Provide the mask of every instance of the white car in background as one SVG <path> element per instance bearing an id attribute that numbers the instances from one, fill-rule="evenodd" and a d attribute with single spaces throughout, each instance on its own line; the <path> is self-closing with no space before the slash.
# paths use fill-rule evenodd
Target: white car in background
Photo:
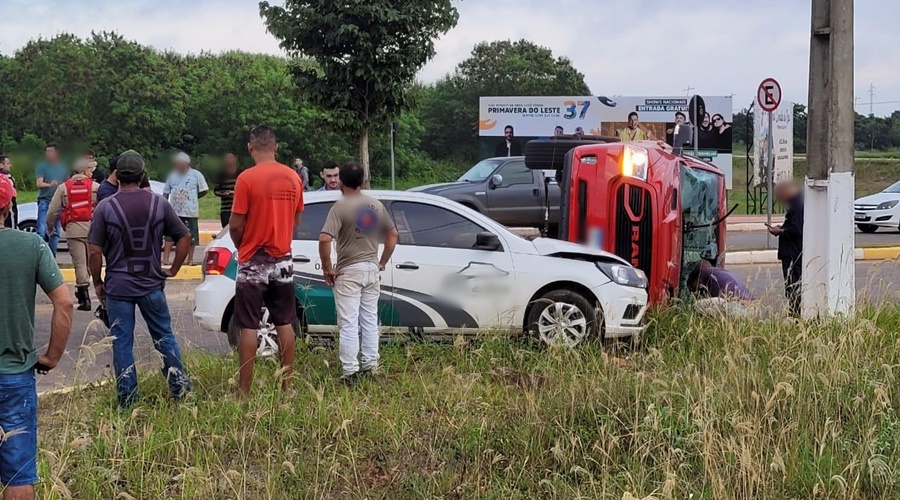
<path id="1" fill-rule="evenodd" d="M 36 202 L 31 202 L 27 203 L 23 203 L 18 206 L 18 229 L 28 232 L 36 232 L 37 228 L 38 210 L 38 206 Z M 157 181 L 150 181 L 152 191 L 157 194 L 162 195 L 165 184 Z M 65 241 L 65 232 L 63 230 L 60 236 L 60 241 Z"/>
<path id="2" fill-rule="evenodd" d="M 448 198 L 417 192 L 375 191 L 366 193 L 383 202 L 399 230 L 399 243 L 382 277 L 378 319 L 383 333 L 431 337 L 448 334 L 470 334 L 501 331 L 529 333 L 544 343 L 574 346 L 591 339 L 636 337 L 644 330 L 643 317 L 647 307 L 647 280 L 643 273 L 616 255 L 573 243 L 543 238 L 527 241 L 491 219 Z M 292 243 L 295 287 L 299 322 L 294 327 L 298 334 L 332 336 L 338 331 L 333 291 L 323 280 L 317 242 L 327 214 L 341 194 L 337 192 L 309 192 L 304 194 L 305 209 Z M 230 344 L 236 346 L 240 330 L 232 323 L 237 265 L 234 244 L 224 229 L 206 249 L 202 283 L 196 288 L 194 316 L 205 329 L 226 333 Z M 259 354 L 271 354 L 276 350 L 274 326 L 268 323 L 265 309 L 258 333 Z"/>
<path id="3" fill-rule="evenodd" d="M 854 208 L 854 221 L 862 232 L 873 233 L 881 227 L 900 229 L 900 181 L 878 193 L 855 200 Z"/>

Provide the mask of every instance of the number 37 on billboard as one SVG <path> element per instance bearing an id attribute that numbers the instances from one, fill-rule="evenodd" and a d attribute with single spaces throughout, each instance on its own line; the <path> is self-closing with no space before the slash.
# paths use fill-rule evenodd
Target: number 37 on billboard
<path id="1" fill-rule="evenodd" d="M 568 100 L 564 102 L 564 106 L 566 106 L 566 112 L 562 118 L 570 120 L 578 117 L 583 120 L 592 102 L 579 100 L 579 101 Z"/>

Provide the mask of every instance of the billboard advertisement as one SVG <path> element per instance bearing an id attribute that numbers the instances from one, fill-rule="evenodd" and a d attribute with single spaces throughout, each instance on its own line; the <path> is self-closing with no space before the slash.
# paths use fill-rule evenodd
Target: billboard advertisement
<path id="1" fill-rule="evenodd" d="M 773 174 L 773 184 L 793 178 L 793 102 L 782 102 L 773 117 L 774 128 L 773 141 L 775 145 L 775 158 Z M 768 165 L 770 161 L 768 154 L 768 114 L 758 109 L 753 112 L 753 158 L 754 168 L 751 174 L 750 186 L 754 187 L 767 186 Z"/>
<path id="2" fill-rule="evenodd" d="M 678 123 L 690 123 L 694 120 L 689 114 L 690 97 L 653 96 L 641 97 L 560 96 L 556 97 L 480 97 L 479 129 L 480 159 L 498 156 L 520 156 L 525 143 L 534 139 L 550 138 L 555 135 L 590 135 L 617 136 L 623 140 L 664 140 L 671 145 L 674 127 Z M 715 164 L 724 172 L 728 190 L 732 185 L 732 100 L 730 96 L 702 97 L 706 110 L 696 119 L 699 123 L 696 155 Z"/>

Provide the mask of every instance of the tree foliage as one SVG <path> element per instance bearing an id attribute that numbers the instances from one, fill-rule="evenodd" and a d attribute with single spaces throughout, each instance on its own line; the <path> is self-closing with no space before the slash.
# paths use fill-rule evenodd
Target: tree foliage
<path id="1" fill-rule="evenodd" d="M 424 91 L 420 119 L 425 128 L 423 148 L 436 158 L 473 158 L 477 156 L 477 132 L 479 97 L 507 95 L 538 96 L 571 95 L 590 95 L 590 90 L 584 80 L 584 75 L 575 69 L 568 58 L 554 56 L 551 50 L 526 40 L 485 42 L 475 46 L 470 56 L 456 67 L 455 71 Z"/>
<path id="2" fill-rule="evenodd" d="M 330 111 L 333 122 L 342 129 L 358 134 L 360 142 L 360 157 L 369 178 L 368 143 L 369 130 L 374 126 L 383 125 L 403 111 L 410 108 L 409 89 L 420 69 L 435 53 L 434 40 L 457 24 L 458 14 L 451 0 L 347 0 L 343 2 L 328 0 L 287 0 L 284 7 L 260 3 L 260 10 L 268 29 L 280 42 L 280 46 L 294 56 L 308 57 L 318 64 L 316 68 L 305 65 L 292 65 L 292 73 L 297 85 L 314 104 Z"/>

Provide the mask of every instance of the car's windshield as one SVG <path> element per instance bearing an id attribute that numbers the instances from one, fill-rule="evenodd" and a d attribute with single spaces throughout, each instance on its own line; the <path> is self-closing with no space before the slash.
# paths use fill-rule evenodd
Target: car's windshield
<path id="1" fill-rule="evenodd" d="M 496 160 L 483 160 L 474 166 L 457 180 L 459 181 L 470 182 L 480 182 L 486 180 L 497 167 L 500 162 Z"/>
<path id="2" fill-rule="evenodd" d="M 900 182 L 898 182 L 885 189 L 884 192 L 887 193 L 895 193 L 900 194 Z"/>

